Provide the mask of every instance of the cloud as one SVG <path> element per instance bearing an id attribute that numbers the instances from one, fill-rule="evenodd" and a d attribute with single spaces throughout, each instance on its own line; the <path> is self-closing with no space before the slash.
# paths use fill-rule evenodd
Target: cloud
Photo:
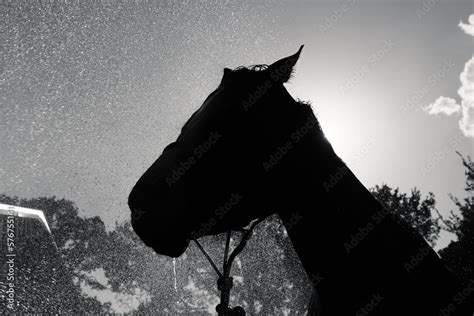
<path id="1" fill-rule="evenodd" d="M 461 129 L 463 133 L 467 136 L 474 137 L 474 55 L 465 65 L 464 69 L 460 76 L 461 83 L 461 87 L 459 88 L 458 93 L 461 98 L 462 118 L 459 123 Z"/>
<path id="2" fill-rule="evenodd" d="M 460 22 L 458 26 L 467 34 L 473 36 L 474 36 L 474 14 L 472 15 L 470 15 L 468 19 L 468 24 L 466 24 L 461 21 Z"/>
<path id="3" fill-rule="evenodd" d="M 461 86 L 458 91 L 458 93 L 463 100 L 468 100 L 466 101 L 474 102 L 474 56 L 467 62 L 466 63 L 463 71 L 460 75 Z"/>
<path id="4" fill-rule="evenodd" d="M 443 113 L 441 114 L 451 115 L 455 113 L 459 113 L 461 110 L 461 105 L 457 104 L 456 100 L 451 98 L 441 96 L 433 103 L 432 103 L 423 109 L 425 111 L 429 114 L 430 114 L 434 115 Z"/>
<path id="5" fill-rule="evenodd" d="M 430 115 L 442 114 L 441 113 L 449 116 L 455 114 L 461 114 L 461 118 L 459 122 L 459 126 L 463 134 L 468 137 L 474 137 L 474 56 L 472 56 L 466 63 L 462 72 L 460 75 L 461 87 L 457 90 L 461 100 L 460 105 L 455 99 L 447 97 L 441 96 L 433 103 L 422 109 Z M 466 24 L 461 21 L 459 27 L 468 35 L 474 36 L 474 14 L 469 16 L 468 20 L 469 24 Z"/>
<path id="6" fill-rule="evenodd" d="M 474 106 L 470 105 L 471 106 L 463 106 L 462 110 L 463 116 L 459 123 L 460 128 L 465 136 L 472 137 L 474 137 Z"/>

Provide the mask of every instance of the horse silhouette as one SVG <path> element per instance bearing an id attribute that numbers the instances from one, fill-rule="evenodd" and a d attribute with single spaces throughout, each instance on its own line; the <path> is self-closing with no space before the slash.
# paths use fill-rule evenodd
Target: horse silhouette
<path id="1" fill-rule="evenodd" d="M 318 297 L 319 315 L 444 315 L 467 315 L 463 302 L 456 302 L 456 295 L 463 289 L 423 238 L 380 204 L 336 154 L 325 136 L 309 104 L 295 100 L 283 86 L 290 78 L 303 46 L 296 53 L 271 64 L 232 69 L 225 68 L 221 83 L 184 125 L 176 141 L 168 145 L 161 155 L 139 179 L 129 196 L 129 206 L 132 212 L 132 227 L 144 242 L 158 253 L 173 257 L 179 257 L 188 247 L 190 240 L 231 230 L 240 230 L 254 220 L 277 213 L 285 225 L 289 236 Z"/>

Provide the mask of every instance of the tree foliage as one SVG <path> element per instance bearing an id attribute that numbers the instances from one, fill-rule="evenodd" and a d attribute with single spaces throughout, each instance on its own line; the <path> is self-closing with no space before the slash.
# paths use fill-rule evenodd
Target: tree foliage
<path id="1" fill-rule="evenodd" d="M 97 314 L 111 311 L 111 306 L 81 292 L 81 282 L 97 290 L 106 289 L 140 299 L 139 306 L 128 306 L 138 314 L 164 314 L 191 313 L 197 315 L 207 315 L 219 301 L 219 293 L 216 287 L 217 276 L 199 249 L 192 245 L 182 257 L 176 260 L 174 268 L 172 259 L 157 255 L 152 249 L 146 246 L 133 231 L 129 222 L 117 223 L 115 229 L 107 231 L 100 217 L 81 217 L 77 208 L 73 202 L 53 197 L 22 199 L 1 194 L 0 203 L 39 209 L 44 211 L 68 273 L 73 278 L 77 293 L 80 293 L 80 311 Z M 231 306 L 242 305 L 249 314 L 278 314 L 284 312 L 292 314 L 303 314 L 307 307 L 312 289 L 311 284 L 302 267 L 282 223 L 276 215 L 259 224 L 245 249 L 236 260 L 231 274 L 235 282 L 232 291 Z M 437 215 L 435 196 L 431 192 L 424 197 L 416 187 L 408 193 L 403 193 L 384 184 L 371 189 L 374 196 L 390 211 L 397 214 L 434 245 L 442 229 L 456 233 L 459 239 L 440 252 L 449 267 L 463 279 L 473 278 L 474 255 L 473 214 L 474 163 L 469 158 L 462 158 L 466 171 L 466 191 L 469 195 L 462 200 L 451 197 L 461 214 L 444 220 Z M 224 235 L 202 238 L 202 244 L 220 267 L 224 248 Z M 93 278 L 90 273 L 100 268 L 104 270 L 109 283 L 105 285 Z M 234 233 L 233 246 L 239 241 L 239 233 Z M 174 269 L 177 273 L 175 280 Z"/>
<path id="2" fill-rule="evenodd" d="M 89 272 L 101 265 L 100 261 L 95 260 L 102 249 L 102 241 L 106 235 L 104 223 L 98 216 L 89 218 L 83 218 L 78 215 L 78 210 L 73 202 L 63 199 L 57 199 L 54 197 L 44 197 L 29 199 L 21 199 L 15 196 L 11 197 L 4 194 L 0 194 L 0 203 L 41 210 L 43 211 L 51 229 L 52 236 L 58 248 L 60 257 L 64 265 L 65 273 L 71 277 L 70 281 L 75 287 L 71 294 L 71 299 L 79 301 L 67 303 L 75 306 L 77 312 L 84 311 L 88 311 L 92 313 L 103 313 L 109 311 L 109 304 L 103 304 L 96 299 L 92 297 L 82 294 L 80 284 L 82 281 L 93 286 L 97 286 L 93 279 L 88 278 L 84 272 Z M 54 297 L 60 293 L 43 293 L 44 297 Z"/>
<path id="3" fill-rule="evenodd" d="M 421 193 L 417 188 L 413 188 L 409 194 L 400 192 L 398 188 L 394 189 L 385 184 L 372 188 L 372 194 L 381 202 L 384 207 L 393 213 L 399 215 L 401 219 L 413 227 L 429 242 L 434 245 L 440 233 L 441 227 L 439 224 L 437 219 L 432 216 L 435 212 L 435 205 L 436 203 L 434 194 L 430 192 L 424 199 L 421 194 Z"/>
<path id="4" fill-rule="evenodd" d="M 454 232 L 457 234 L 458 240 L 450 243 L 445 249 L 441 250 L 440 254 L 447 265 L 459 276 L 461 280 L 470 280 L 474 279 L 474 199 L 474 163 L 469 156 L 465 158 L 461 156 L 463 164 L 465 168 L 466 182 L 465 190 L 467 194 L 465 198 L 461 200 L 455 197 L 451 196 L 451 198 L 459 210 L 461 215 L 461 216 L 454 228 Z"/>

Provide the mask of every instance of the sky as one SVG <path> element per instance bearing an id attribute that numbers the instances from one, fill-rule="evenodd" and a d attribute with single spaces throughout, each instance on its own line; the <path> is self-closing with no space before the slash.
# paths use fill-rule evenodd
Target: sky
<path id="1" fill-rule="evenodd" d="M 219 84 L 224 67 L 269 63 L 296 52 L 301 44 L 305 45 L 292 80 L 286 85 L 293 97 L 311 102 L 325 132 L 339 155 L 367 187 L 385 183 L 406 193 L 415 186 L 425 195 L 430 191 L 435 193 L 440 213 L 447 215 L 454 206 L 447 195 L 464 196 L 464 169 L 456 150 L 464 155 L 473 154 L 473 50 L 472 29 L 474 9 L 472 1 L 361 1 L 204 1 L 137 1 L 116 3 L 110 1 L 92 2 L 4 1 L 0 4 L 1 41 L 3 46 L 0 74 L 0 193 L 25 197 L 54 196 L 74 201 L 84 216 L 100 215 L 110 229 L 118 221 L 130 220 L 130 213 L 126 204 L 128 193 L 141 175 L 156 159 L 166 145 L 177 137 L 184 122 Z"/>

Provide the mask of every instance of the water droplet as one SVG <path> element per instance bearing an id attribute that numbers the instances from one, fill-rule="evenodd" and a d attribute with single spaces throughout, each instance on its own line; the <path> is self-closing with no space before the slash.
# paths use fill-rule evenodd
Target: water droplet
<path id="1" fill-rule="evenodd" d="M 176 264 L 176 258 L 173 258 L 173 266 L 174 282 L 174 287 L 176 294 L 177 292 L 177 281 Z"/>

